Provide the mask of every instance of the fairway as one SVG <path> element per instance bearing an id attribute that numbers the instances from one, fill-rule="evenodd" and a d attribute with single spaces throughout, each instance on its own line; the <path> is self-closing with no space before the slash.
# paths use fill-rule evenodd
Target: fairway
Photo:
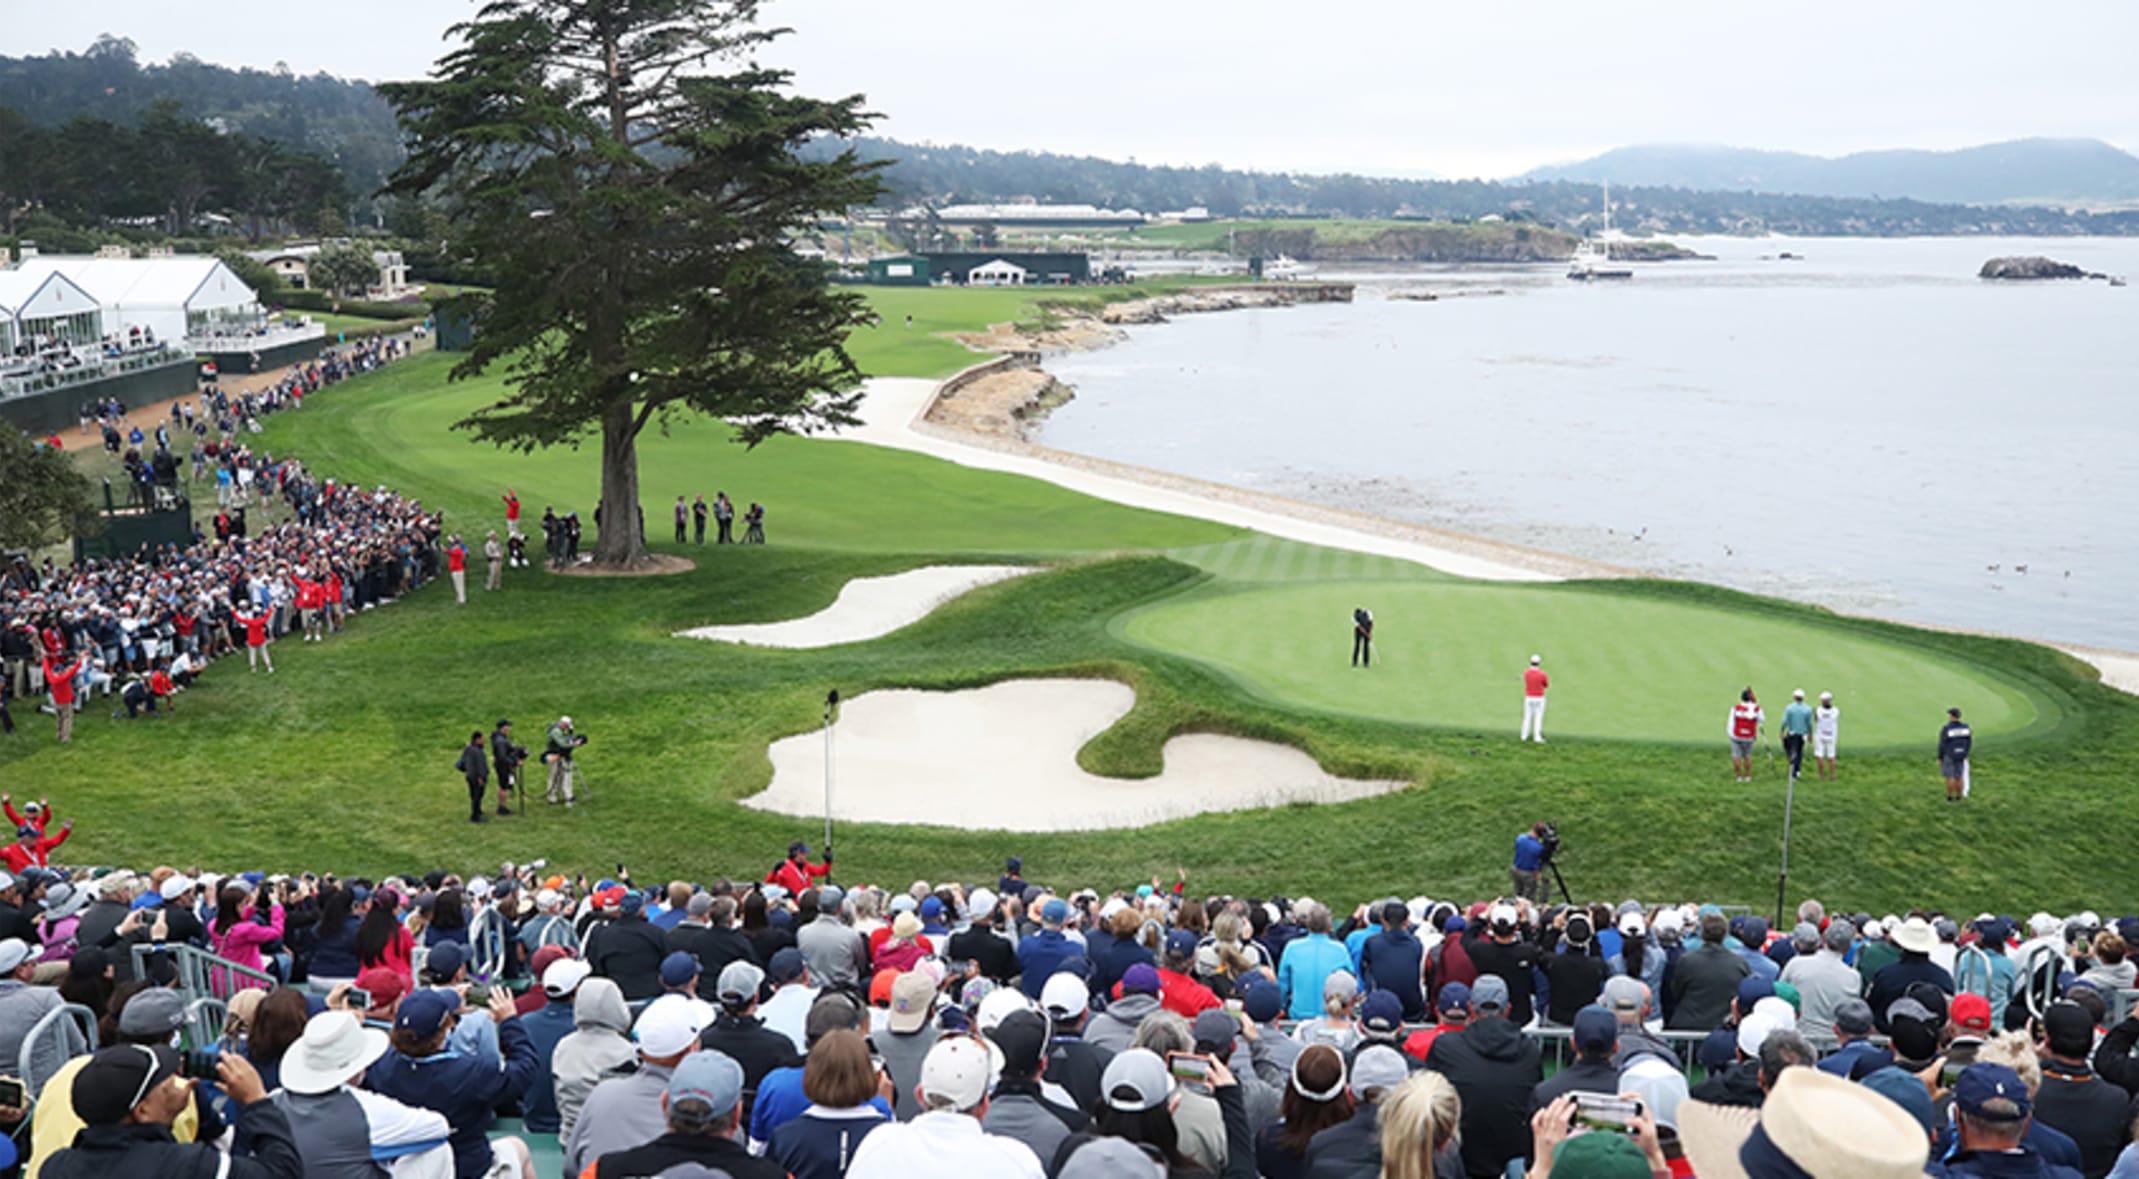
<path id="1" fill-rule="evenodd" d="M 1960 706 L 1980 735 L 2023 730 L 2038 718 L 2025 692 L 1927 651 L 1800 622 L 1581 589 L 1430 581 L 1342 581 L 1196 591 L 1129 615 L 1121 630 L 1132 641 L 1219 667 L 1275 703 L 1369 718 L 1514 736 L 1520 720 L 1520 675 L 1531 653 L 1542 653 L 1552 680 L 1547 726 L 1549 736 L 1722 744 L 1725 714 L 1747 683 L 1759 693 L 1774 731 L 1792 688 L 1833 691 L 1844 715 L 1843 744 L 1851 749 L 1920 744 L 1928 750 L 1947 706 Z M 1351 610 L 1361 604 L 1377 619 L 1373 669 L 1350 668 Z"/>

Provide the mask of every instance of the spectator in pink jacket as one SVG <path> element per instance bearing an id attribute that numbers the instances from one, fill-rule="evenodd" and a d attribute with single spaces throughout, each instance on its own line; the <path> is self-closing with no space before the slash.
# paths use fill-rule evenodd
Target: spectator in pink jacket
<path id="1" fill-rule="evenodd" d="M 219 895 L 216 914 L 210 929 L 212 952 L 241 966 L 256 970 L 266 970 L 261 947 L 282 937 L 285 917 L 283 907 L 266 901 L 265 885 L 258 893 L 249 892 L 242 882 L 225 884 Z M 225 972 L 219 968 L 211 971 L 210 986 L 219 994 L 227 995 L 247 987 L 265 985 L 249 979 L 228 980 L 221 977 Z M 255 919 L 255 900 L 263 903 L 266 921 Z"/>

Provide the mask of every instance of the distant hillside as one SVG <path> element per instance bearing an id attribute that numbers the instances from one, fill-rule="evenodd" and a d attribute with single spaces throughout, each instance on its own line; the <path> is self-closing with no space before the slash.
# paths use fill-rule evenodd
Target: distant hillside
<path id="1" fill-rule="evenodd" d="M 1518 179 L 1532 181 L 1575 181 L 1719 191 L 1743 191 L 1857 198 L 1910 198 L 1926 202 L 1979 204 L 2028 203 L 2112 204 L 2139 201 L 2139 158 L 2099 140 L 2032 138 L 1948 151 L 1880 150 L 1829 158 L 1797 153 L 1702 145 L 1642 145 L 1619 148 L 1585 161 L 1535 169 Z"/>
<path id="2" fill-rule="evenodd" d="M 175 100 L 185 116 L 331 159 L 341 168 L 349 192 L 363 205 L 402 158 L 401 137 L 390 108 L 366 82 L 319 75 L 300 77 L 287 71 L 233 70 L 181 54 L 165 65 L 140 65 L 130 40 L 105 36 L 83 53 L 55 53 L 38 57 L 0 57 L 0 106 L 16 110 L 34 125 L 53 126 L 81 116 L 135 126 L 154 101 Z"/>

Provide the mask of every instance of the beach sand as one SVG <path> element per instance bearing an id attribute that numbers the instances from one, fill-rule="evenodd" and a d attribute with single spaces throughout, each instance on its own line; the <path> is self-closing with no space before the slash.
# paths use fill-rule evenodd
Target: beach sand
<path id="1" fill-rule="evenodd" d="M 1031 567 L 990 565 L 928 566 L 888 576 L 849 580 L 831 605 L 812 615 L 773 623 L 706 626 L 675 632 L 680 637 L 794 649 L 809 649 L 873 640 L 920 621 L 941 605 L 977 588 L 1033 572 Z"/>

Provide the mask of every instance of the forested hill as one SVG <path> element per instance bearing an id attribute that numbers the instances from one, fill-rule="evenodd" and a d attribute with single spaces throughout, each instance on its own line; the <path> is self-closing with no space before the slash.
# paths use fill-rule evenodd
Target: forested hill
<path id="1" fill-rule="evenodd" d="M 2099 140 L 2032 138 L 1946 151 L 1898 150 L 1865 151 L 1834 158 L 1786 152 L 1703 145 L 1639 145 L 1618 148 L 1582 162 L 1538 168 L 1524 175 L 1525 180 L 1609 181 L 1619 184 L 1854 197 L 1889 196 L 1958 203 L 2089 203 L 2101 205 L 2139 201 L 2139 158 Z"/>
<path id="2" fill-rule="evenodd" d="M 390 108 L 366 82 L 321 74 L 301 77 L 284 70 L 229 69 L 179 53 L 169 64 L 140 64 L 131 41 L 106 36 L 81 53 L 56 53 L 35 57 L 0 57 L 0 107 L 11 108 L 37 126 L 54 126 L 76 118 L 97 119 L 132 127 L 160 100 L 175 101 L 184 117 L 318 155 L 339 164 L 348 192 L 363 202 L 402 157 L 401 138 Z"/>
<path id="3" fill-rule="evenodd" d="M 1158 166 L 1033 151 L 1008 152 L 863 137 L 853 143 L 863 157 L 893 161 L 885 177 L 896 197 L 906 202 L 1002 202 L 1028 197 L 1044 202 L 1081 202 L 1152 213 L 1202 206 L 1218 217 L 1273 215 L 1468 221 L 1496 215 L 1582 231 L 1601 221 L 1601 192 L 1595 183 L 1567 181 L 1524 183 L 1390 179 L 1353 175 L 1308 175 Z M 1797 235 L 1893 236 L 1947 234 L 2139 234 L 2139 212 L 2090 215 L 2029 206 L 1985 208 L 1954 204 L 1618 185 L 1612 187 L 1615 226 L 1661 233 L 1781 233 Z M 837 145 L 817 144 L 815 150 L 828 153 Z"/>

